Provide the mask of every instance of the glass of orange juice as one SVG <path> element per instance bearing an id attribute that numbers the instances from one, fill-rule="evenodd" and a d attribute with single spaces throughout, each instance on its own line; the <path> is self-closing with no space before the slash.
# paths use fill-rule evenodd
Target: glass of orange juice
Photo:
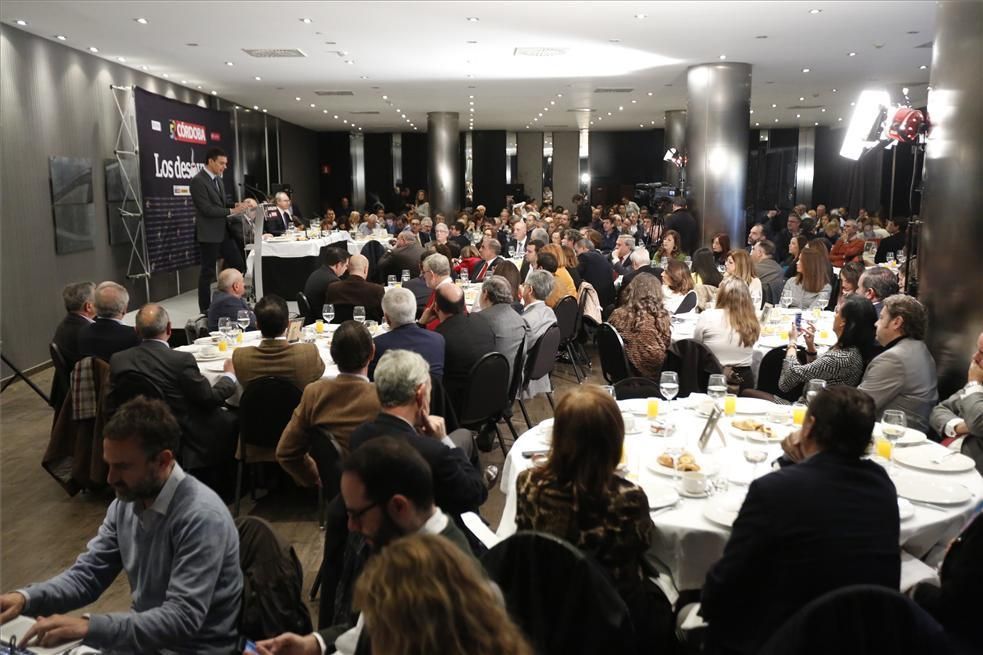
<path id="1" fill-rule="evenodd" d="M 323 320 L 319 319 L 315 321 L 315 329 L 318 334 L 322 333 L 324 329 L 324 324 Z"/>
<path id="2" fill-rule="evenodd" d="M 654 397 L 647 398 L 647 417 L 651 420 L 657 419 L 659 412 L 659 399 Z"/>
<path id="3" fill-rule="evenodd" d="M 737 396 L 733 394 L 726 394 L 724 397 L 724 414 L 729 417 L 736 415 L 736 404 Z"/>
<path id="4" fill-rule="evenodd" d="M 878 438 L 875 443 L 877 455 L 889 461 L 892 459 L 893 446 L 891 442 L 884 438 Z"/>
<path id="5" fill-rule="evenodd" d="M 793 424 L 796 426 L 802 426 L 805 418 L 807 406 L 801 403 L 795 403 L 792 407 L 792 414 Z"/>
<path id="6" fill-rule="evenodd" d="M 244 342 L 244 334 L 242 330 L 238 330 L 236 334 L 236 344 L 240 344 Z"/>
<path id="7" fill-rule="evenodd" d="M 227 339 L 223 337 L 224 338 L 220 338 L 217 344 L 218 350 L 221 352 L 228 352 L 228 343 Z"/>

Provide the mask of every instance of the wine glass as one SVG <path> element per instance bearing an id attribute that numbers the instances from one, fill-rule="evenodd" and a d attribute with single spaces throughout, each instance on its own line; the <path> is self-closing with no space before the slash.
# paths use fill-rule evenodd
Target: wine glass
<path id="1" fill-rule="evenodd" d="M 248 327 L 251 321 L 250 314 L 249 310 L 239 310 L 237 313 L 237 323 L 240 328 L 244 330 Z"/>
<path id="2" fill-rule="evenodd" d="M 723 399 L 727 392 L 725 376 L 721 374 L 714 374 L 709 377 L 707 393 L 709 397 L 716 401 Z"/>
<path id="3" fill-rule="evenodd" d="M 617 397 L 615 387 L 611 385 L 601 385 L 601 389 L 617 401 Z"/>
<path id="4" fill-rule="evenodd" d="M 806 397 L 807 403 L 811 405 L 811 403 L 815 397 L 821 391 L 827 387 L 827 381 L 823 379 L 811 379 L 805 384 L 804 395 Z"/>
<path id="5" fill-rule="evenodd" d="M 509 245 L 508 252 L 509 258 L 514 258 L 515 254 L 515 250 L 514 246 Z"/>
<path id="6" fill-rule="evenodd" d="M 355 306 L 353 312 L 353 319 L 358 322 L 364 324 L 366 317 L 366 311 L 364 306 Z"/>
<path id="7" fill-rule="evenodd" d="M 817 297 L 817 301 L 820 306 L 820 311 L 824 310 L 828 307 L 830 300 L 831 295 L 829 291 L 820 291 Z"/>
<path id="8" fill-rule="evenodd" d="M 322 317 L 326 323 L 331 323 L 335 315 L 335 309 L 333 304 L 324 304 L 322 308 Z"/>
<path id="9" fill-rule="evenodd" d="M 793 304 L 794 300 L 793 293 L 789 290 L 784 290 L 782 294 L 780 299 L 780 303 L 783 309 L 787 309 Z"/>
<path id="10" fill-rule="evenodd" d="M 390 288 L 394 288 L 396 285 L 396 276 L 393 274 L 387 276 L 387 286 Z"/>
<path id="11" fill-rule="evenodd" d="M 459 278 L 461 282 L 462 286 L 469 286 L 469 275 L 467 269 L 462 267 L 459 274 Z"/>
<path id="12" fill-rule="evenodd" d="M 881 427 L 884 438 L 891 443 L 892 456 L 891 461 L 891 467 L 893 471 L 896 467 L 893 455 L 895 446 L 898 439 L 904 435 L 906 430 L 906 416 L 904 412 L 900 410 L 889 409 L 884 411 L 881 421 Z"/>
<path id="13" fill-rule="evenodd" d="M 401 280 L 402 284 L 403 284 L 407 283 L 410 279 L 410 271 L 407 269 L 403 269 L 401 273 Z"/>
<path id="14" fill-rule="evenodd" d="M 887 253 L 886 262 L 891 262 L 895 261 L 895 251 L 891 251 Z"/>
<path id="15" fill-rule="evenodd" d="M 228 338 L 232 327 L 232 322 L 230 317 L 220 317 L 218 320 L 218 330 L 224 337 Z"/>
<path id="16" fill-rule="evenodd" d="M 753 305 L 755 311 L 759 310 L 762 306 L 763 296 L 761 292 L 755 291 L 751 293 L 752 306 Z"/>
<path id="17" fill-rule="evenodd" d="M 673 480 L 676 485 L 679 481 L 679 457 L 684 453 L 684 445 L 683 438 L 677 435 L 676 428 L 673 422 L 667 420 L 665 423 L 664 442 L 664 452 L 672 458 L 673 466 Z"/>
<path id="18" fill-rule="evenodd" d="M 767 451 L 761 447 L 752 445 L 748 445 L 744 449 L 743 453 L 745 460 L 753 466 L 752 479 L 756 479 L 758 476 L 758 471 L 759 465 L 767 459 Z"/>
<path id="19" fill-rule="evenodd" d="M 667 413 L 671 413 L 671 401 L 677 396 L 679 389 L 679 384 L 678 373 L 671 371 L 666 371 L 661 373 L 660 380 L 660 391 L 662 395 L 667 401 Z"/>

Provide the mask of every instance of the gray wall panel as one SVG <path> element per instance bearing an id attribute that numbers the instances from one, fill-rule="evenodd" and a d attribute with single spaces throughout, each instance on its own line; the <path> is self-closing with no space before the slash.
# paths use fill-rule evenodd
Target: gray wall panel
<path id="1" fill-rule="evenodd" d="M 553 180 L 554 206 L 558 205 L 574 210 L 571 198 L 579 192 L 579 153 L 580 133 L 575 131 L 553 132 Z"/>
<path id="2" fill-rule="evenodd" d="M 518 174 L 517 182 L 524 185 L 524 190 L 527 195 L 537 199 L 541 204 L 543 187 L 543 153 L 544 137 L 542 132 L 519 132 L 516 134 L 517 146 Z"/>
<path id="3" fill-rule="evenodd" d="M 281 158 L 281 181 L 291 184 L 294 191 L 294 199 L 300 206 L 306 218 L 321 212 L 319 196 L 319 166 L 317 134 L 311 130 L 280 120 L 279 127 Z"/>

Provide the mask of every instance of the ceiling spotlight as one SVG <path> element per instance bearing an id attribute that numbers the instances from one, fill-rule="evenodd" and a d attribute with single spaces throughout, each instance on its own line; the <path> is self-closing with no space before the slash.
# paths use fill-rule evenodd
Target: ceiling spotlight
<path id="1" fill-rule="evenodd" d="M 619 111 L 623 111 L 623 106 L 619 106 L 618 109 Z"/>
<path id="2" fill-rule="evenodd" d="M 147 70 L 150 68 L 146 65 L 142 65 L 141 68 L 143 70 Z"/>
<path id="3" fill-rule="evenodd" d="M 725 60 L 727 59 L 727 55 L 726 54 L 722 54 L 717 58 L 720 60 Z"/>
<path id="4" fill-rule="evenodd" d="M 549 111 L 548 107 L 544 107 L 543 110 L 544 112 L 548 112 Z"/>
<path id="5" fill-rule="evenodd" d="M 857 53 L 853 51 L 852 51 L 848 53 L 848 57 L 852 57 L 856 56 Z"/>
<path id="6" fill-rule="evenodd" d="M 756 127 L 761 125 L 760 124 L 759 122 L 755 122 L 754 124 Z"/>
<path id="7" fill-rule="evenodd" d="M 338 115 L 334 115 L 333 117 L 334 119 L 338 119 L 339 117 Z"/>
<path id="8" fill-rule="evenodd" d="M 644 124 L 640 124 L 639 126 L 640 128 L 644 128 Z"/>
<path id="9" fill-rule="evenodd" d="M 750 111 L 750 114 L 754 114 L 754 110 L 752 108 Z"/>
<path id="10" fill-rule="evenodd" d="M 167 73 L 162 73 L 162 75 L 161 76 L 166 79 L 170 77 L 169 76 Z"/>
<path id="11" fill-rule="evenodd" d="M 919 68 L 919 70 L 925 70 L 927 69 L 927 65 L 921 65 Z"/>
<path id="12" fill-rule="evenodd" d="M 820 9 L 811 9 L 809 12 L 810 14 L 815 15 L 819 14 L 823 11 Z"/>
<path id="13" fill-rule="evenodd" d="M 646 94 L 651 97 L 652 95 L 653 97 L 653 92 L 650 91 Z"/>
<path id="14" fill-rule="evenodd" d="M 801 118 L 801 114 L 796 114 L 796 118 Z"/>
<path id="15" fill-rule="evenodd" d="M 631 100 L 631 104 L 637 104 L 637 100 L 633 99 Z"/>
<path id="16" fill-rule="evenodd" d="M 555 105 L 555 101 L 551 100 L 549 104 L 552 106 Z M 631 102 L 635 102 L 634 100 Z"/>
<path id="17" fill-rule="evenodd" d="M 68 38 L 64 35 L 63 35 L 60 34 L 55 36 L 56 39 L 62 41 L 66 41 L 67 39 Z"/>
<path id="18" fill-rule="evenodd" d="M 479 22 L 480 19 L 477 17 L 467 17 L 466 20 L 473 23 L 475 22 Z"/>
<path id="19" fill-rule="evenodd" d="M 257 81 L 261 81 L 262 78 L 260 76 L 256 76 L 253 78 Z"/>
<path id="20" fill-rule="evenodd" d="M 310 24 L 313 22 L 311 18 L 301 18 L 300 21 L 305 24 Z"/>
<path id="21" fill-rule="evenodd" d="M 297 96 L 299 97 L 295 97 L 295 101 L 301 101 L 301 97 Z"/>
<path id="22" fill-rule="evenodd" d="M 824 113 L 827 111 L 825 107 L 820 109 L 821 112 Z"/>
<path id="23" fill-rule="evenodd" d="M 401 113 L 401 110 L 397 108 L 396 111 L 397 113 Z"/>
<path id="24" fill-rule="evenodd" d="M 561 98 L 563 97 L 562 93 L 558 93 L 556 97 Z"/>
<path id="25" fill-rule="evenodd" d="M 637 19 L 642 20 L 640 19 L 644 19 L 648 16 L 646 14 L 640 13 L 641 14 L 636 14 L 633 16 Z"/>
<path id="26" fill-rule="evenodd" d="M 211 95 L 217 95 L 217 91 L 216 90 L 212 90 L 211 93 Z"/>
<path id="27" fill-rule="evenodd" d="M 196 88 L 200 90 L 201 88 L 202 90 L 202 85 L 197 85 Z"/>
<path id="28" fill-rule="evenodd" d="M 803 68 L 802 71 L 802 73 L 808 73 L 812 70 L 809 68 Z"/>
<path id="29" fill-rule="evenodd" d="M 534 122 L 538 121 L 538 118 L 534 117 L 533 120 Z"/>
<path id="30" fill-rule="evenodd" d="M 805 98 L 803 97 L 799 97 L 799 101 L 801 102 L 805 100 Z"/>
<path id="31" fill-rule="evenodd" d="M 315 103 L 311 103 L 309 106 L 312 108 L 315 108 L 316 107 Z"/>
<path id="32" fill-rule="evenodd" d="M 815 122 L 814 124 L 815 126 L 819 126 L 819 122 Z"/>
<path id="33" fill-rule="evenodd" d="M 835 88 L 833 88 L 832 91 L 832 93 L 837 93 L 837 89 Z"/>
<path id="34" fill-rule="evenodd" d="M 28 25 L 27 21 L 21 19 L 17 19 L 16 21 L 15 19 L 15 23 L 20 26 L 26 26 Z"/>
<path id="35" fill-rule="evenodd" d="M 344 119 L 343 122 L 344 124 L 348 124 L 348 123 L 347 119 Z"/>
<path id="36" fill-rule="evenodd" d="M 226 61 L 225 64 L 225 65 L 230 67 L 234 66 L 234 63 L 230 61 Z"/>
<path id="37" fill-rule="evenodd" d="M 383 100 L 388 100 L 388 96 L 384 95 L 382 97 Z"/>
<path id="38" fill-rule="evenodd" d="M 259 107 L 257 106 L 253 106 L 254 111 L 255 110 L 259 110 Z"/>
<path id="39" fill-rule="evenodd" d="M 850 106 L 855 106 L 856 103 L 852 101 L 850 104 Z"/>
<path id="40" fill-rule="evenodd" d="M 93 53 L 98 53 L 99 51 L 99 49 L 95 47 L 89 47 L 88 50 Z"/>
<path id="41" fill-rule="evenodd" d="M 137 23 L 142 25 L 146 25 L 150 22 L 145 18 L 142 17 L 134 19 Z"/>
<path id="42" fill-rule="evenodd" d="M 469 101 L 469 105 L 473 106 L 474 104 L 474 102 L 473 101 Z"/>
<path id="43" fill-rule="evenodd" d="M 594 125 L 594 123 L 595 122 L 591 121 L 590 120 L 589 125 Z"/>
<path id="44" fill-rule="evenodd" d="M 540 112 L 539 114 L 538 112 L 538 117 L 542 117 L 543 114 Z"/>
<path id="45" fill-rule="evenodd" d="M 776 117 L 774 120 L 775 123 L 778 123 L 779 121 L 778 117 L 777 119 Z"/>
<path id="46" fill-rule="evenodd" d="M 777 104 L 776 103 L 772 103 L 771 107 L 773 108 L 777 108 Z"/>
<path id="47" fill-rule="evenodd" d="M 117 61 L 122 62 L 120 63 L 125 63 L 126 61 L 125 57 L 117 57 Z"/>
<path id="48" fill-rule="evenodd" d="M 837 121 L 840 122 L 842 122 L 843 118 L 842 117 L 838 117 Z"/>
<path id="49" fill-rule="evenodd" d="M 652 119 L 650 122 L 651 125 L 654 125 L 655 123 L 654 119 L 653 121 Z"/>
<path id="50" fill-rule="evenodd" d="M 187 84 L 187 80 L 181 80 L 182 85 L 183 84 Z"/>
<path id="51" fill-rule="evenodd" d="M 345 63 L 349 65 L 353 65 L 355 63 L 354 60 L 352 60 L 348 59 L 350 60 L 345 60 Z"/>

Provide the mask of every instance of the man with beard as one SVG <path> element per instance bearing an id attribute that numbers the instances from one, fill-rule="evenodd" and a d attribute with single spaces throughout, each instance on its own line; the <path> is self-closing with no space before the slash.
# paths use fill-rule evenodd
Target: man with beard
<path id="1" fill-rule="evenodd" d="M 21 637 L 21 648 L 36 638 L 36 645 L 47 647 L 78 641 L 101 650 L 148 653 L 152 652 L 226 654 L 235 648 L 242 587 L 238 535 L 228 509 L 214 492 L 183 470 L 173 457 L 181 430 L 165 402 L 138 397 L 122 405 L 104 429 L 103 456 L 108 466 L 107 482 L 117 493 L 96 536 L 68 570 L 45 582 L 0 596 L 0 624 L 22 614 L 42 617 Z M 125 568 L 133 600 L 132 611 L 79 617 L 60 615 L 96 601 Z"/>
<path id="2" fill-rule="evenodd" d="M 356 579 L 365 561 L 397 538 L 412 534 L 438 534 L 450 540 L 468 555 L 472 554 L 463 532 L 434 504 L 434 489 L 430 467 L 420 454 L 403 439 L 385 436 L 373 439 L 353 451 L 343 464 L 340 488 L 350 534 L 346 551 L 344 569 L 337 597 L 349 603 Z M 332 642 L 338 653 L 354 653 L 364 624 L 360 614 L 354 627 L 338 636 L 339 627 L 335 626 L 303 637 L 288 633 L 257 644 L 260 654 L 292 655 L 323 655 Z"/>

